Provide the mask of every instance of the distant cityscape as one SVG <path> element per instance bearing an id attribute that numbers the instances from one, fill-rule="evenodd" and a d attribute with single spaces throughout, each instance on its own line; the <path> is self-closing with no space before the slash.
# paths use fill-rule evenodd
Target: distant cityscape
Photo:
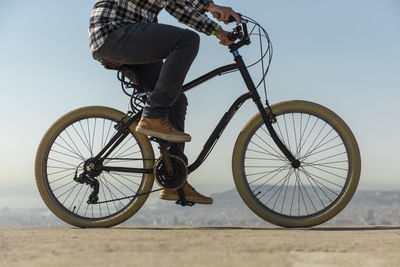
<path id="1" fill-rule="evenodd" d="M 265 226 L 271 225 L 260 218 L 250 211 L 241 199 L 236 190 L 232 190 L 224 192 L 213 194 L 214 204 L 210 206 L 198 205 L 191 207 L 180 207 L 171 202 L 159 200 L 157 194 L 153 194 L 138 213 L 123 224 L 130 225 L 165 225 L 163 226 L 177 225 L 214 226 L 218 225 Z M 400 225 L 400 192 L 376 191 L 358 191 L 345 209 L 339 214 L 324 225 Z M 0 207 L 0 225 L 24 225 L 28 226 L 33 225 L 64 225 L 66 224 L 52 214 L 42 203 L 41 207 L 31 208 L 26 208 Z"/>

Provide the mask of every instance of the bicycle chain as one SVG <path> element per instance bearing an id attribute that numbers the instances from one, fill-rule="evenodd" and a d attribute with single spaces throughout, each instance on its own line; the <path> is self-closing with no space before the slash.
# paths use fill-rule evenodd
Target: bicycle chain
<path id="1" fill-rule="evenodd" d="M 163 188 L 158 188 L 160 189 L 156 189 L 148 192 L 141 193 L 134 195 L 121 198 L 109 200 L 101 201 L 94 204 L 102 204 L 111 202 L 116 201 L 118 201 L 130 198 L 134 198 L 139 196 L 148 194 L 153 193 L 159 191 L 163 190 L 161 189 Z"/>
<path id="2" fill-rule="evenodd" d="M 128 161 L 133 160 L 154 160 L 154 161 L 157 159 L 151 159 L 135 158 L 106 158 L 103 160 L 124 160 Z"/>

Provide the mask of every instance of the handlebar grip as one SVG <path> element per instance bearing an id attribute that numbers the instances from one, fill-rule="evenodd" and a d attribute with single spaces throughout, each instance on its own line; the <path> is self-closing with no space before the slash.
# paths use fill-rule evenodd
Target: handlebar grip
<path id="1" fill-rule="evenodd" d="M 231 23 L 236 21 L 234 17 L 231 15 L 230 15 L 228 19 L 228 22 Z M 217 13 L 213 14 L 214 18 L 219 19 L 221 17 L 220 13 Z M 240 13 L 236 13 L 240 16 L 241 18 L 241 14 Z"/>
<path id="2" fill-rule="evenodd" d="M 234 17 L 231 15 L 230 17 L 229 15 L 228 22 L 231 23 L 236 21 Z"/>

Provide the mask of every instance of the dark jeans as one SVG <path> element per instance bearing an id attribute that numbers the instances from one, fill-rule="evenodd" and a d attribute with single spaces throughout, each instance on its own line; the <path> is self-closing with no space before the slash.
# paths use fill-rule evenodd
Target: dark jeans
<path id="1" fill-rule="evenodd" d="M 143 116 L 149 118 L 168 118 L 177 130 L 184 131 L 184 122 L 186 113 L 187 101 L 186 97 L 181 91 L 182 86 L 187 73 L 193 61 L 197 54 L 199 46 L 199 37 L 197 33 L 172 26 L 155 23 L 133 23 L 121 27 L 110 34 L 101 48 L 93 54 L 97 59 L 104 59 L 128 65 L 135 73 L 146 91 L 152 92 L 147 99 L 143 112 Z M 184 147 L 184 143 L 173 143 L 170 149 L 171 154 L 179 156 L 187 162 L 187 158 L 183 153 Z M 125 73 L 128 77 L 130 73 Z"/>

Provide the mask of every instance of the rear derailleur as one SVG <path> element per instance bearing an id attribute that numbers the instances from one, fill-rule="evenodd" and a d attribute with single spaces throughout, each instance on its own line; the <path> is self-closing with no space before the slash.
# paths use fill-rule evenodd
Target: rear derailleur
<path id="1" fill-rule="evenodd" d="M 99 189 L 99 181 L 94 177 L 97 177 L 101 172 L 102 171 L 97 168 L 97 164 L 90 159 L 85 162 L 84 167 L 85 171 L 78 176 L 76 170 L 75 175 L 73 180 L 81 184 L 85 184 L 90 186 L 93 190 L 91 194 L 89 196 L 87 203 L 90 204 L 97 204 L 99 197 L 98 199 Z"/>

